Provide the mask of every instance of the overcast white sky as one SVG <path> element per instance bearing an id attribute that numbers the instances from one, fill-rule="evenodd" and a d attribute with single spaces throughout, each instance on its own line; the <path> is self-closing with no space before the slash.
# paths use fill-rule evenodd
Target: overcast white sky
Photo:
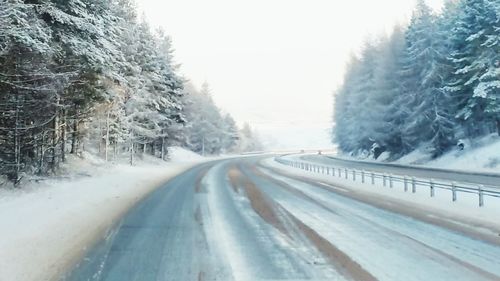
<path id="1" fill-rule="evenodd" d="M 211 86 L 215 100 L 220 107 L 232 114 L 239 123 L 247 121 L 259 130 L 265 139 L 275 147 L 300 148 L 324 147 L 330 145 L 327 129 L 332 125 L 332 93 L 342 80 L 345 64 L 351 53 L 359 50 L 366 38 L 390 31 L 395 24 L 408 21 L 416 0 L 209 0 L 138 0 L 139 5 L 154 26 L 161 25 L 172 38 L 174 43 L 176 61 L 182 65 L 181 72 L 198 86 L 206 80 Z M 427 0 L 430 6 L 436 9 L 441 7 L 443 0 Z"/>

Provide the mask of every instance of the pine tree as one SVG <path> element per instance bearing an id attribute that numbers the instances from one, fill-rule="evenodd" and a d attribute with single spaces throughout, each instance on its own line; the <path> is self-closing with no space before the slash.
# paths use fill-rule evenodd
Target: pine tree
<path id="1" fill-rule="evenodd" d="M 499 25 L 497 1 L 477 0 L 465 0 L 460 3 L 460 12 L 455 26 L 451 32 L 452 44 L 452 51 L 449 59 L 454 66 L 454 75 L 445 88 L 452 96 L 455 104 L 459 109 L 457 117 L 466 129 L 465 135 L 469 137 L 475 137 L 488 132 L 488 125 L 496 121 L 498 128 L 499 104 L 499 77 L 498 73 L 499 51 L 498 37 Z"/>
<path id="2" fill-rule="evenodd" d="M 0 37 L 1 54 L 0 61 L 0 172 L 16 183 L 20 180 L 22 172 L 33 165 L 37 165 L 36 160 L 40 159 L 40 168 L 43 164 L 47 135 L 50 125 L 55 116 L 50 114 L 56 99 L 56 89 L 54 84 L 56 76 L 49 67 L 50 58 L 54 55 L 54 51 L 50 45 L 51 31 L 49 27 L 35 16 L 35 5 L 25 3 L 21 1 L 1 1 L 0 7 L 2 11 L 0 15 L 1 26 Z"/>
<path id="3" fill-rule="evenodd" d="M 419 1 L 417 8 L 407 33 L 407 42 L 409 58 L 407 67 L 411 76 L 408 90 L 410 94 L 408 106 L 411 112 L 408 116 L 402 133 L 409 151 L 416 149 L 419 144 L 429 142 L 433 156 L 438 156 L 454 143 L 453 131 L 454 127 L 453 117 L 449 109 L 450 98 L 442 89 L 450 70 L 446 60 L 446 33 L 440 30 L 435 18 L 430 9 L 423 1 Z"/>
<path id="4" fill-rule="evenodd" d="M 403 122 L 410 112 L 405 106 L 406 100 L 404 99 L 402 82 L 404 77 L 401 73 L 406 52 L 406 44 L 404 35 L 404 31 L 401 27 L 397 26 L 382 47 L 382 51 L 379 59 L 380 61 L 376 73 L 376 82 L 375 87 L 378 95 L 377 102 L 378 106 L 375 110 L 379 110 L 379 115 L 378 126 L 374 129 L 376 145 L 374 148 L 374 155 L 377 159 L 377 148 L 380 152 L 386 150 L 395 155 L 400 155 L 403 149 L 402 134 L 402 130 Z"/>

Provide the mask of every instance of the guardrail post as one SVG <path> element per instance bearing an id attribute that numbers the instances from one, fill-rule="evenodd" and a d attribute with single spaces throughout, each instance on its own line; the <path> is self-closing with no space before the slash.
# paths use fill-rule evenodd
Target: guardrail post
<path id="1" fill-rule="evenodd" d="M 332 170 L 332 176 L 335 177 L 335 167 L 333 167 Z"/>
<path id="2" fill-rule="evenodd" d="M 412 182 L 411 180 L 412 188 L 412 193 L 416 193 L 416 181 L 415 177 L 412 177 Z"/>
<path id="3" fill-rule="evenodd" d="M 454 181 L 452 184 L 452 201 L 455 202 L 457 201 L 457 189 L 456 184 Z"/>
<path id="4" fill-rule="evenodd" d="M 371 182 L 373 186 L 375 183 L 375 177 L 374 172 L 371 172 Z"/>
<path id="5" fill-rule="evenodd" d="M 404 192 L 407 192 L 408 190 L 408 179 L 406 175 L 404 177 Z"/>
<path id="6" fill-rule="evenodd" d="M 341 178 L 342 177 L 341 172 L 342 172 L 341 168 L 338 168 L 338 177 Z"/>
<path id="7" fill-rule="evenodd" d="M 430 179 L 430 196 L 433 197 L 435 196 L 435 185 L 433 179 Z"/>
<path id="8" fill-rule="evenodd" d="M 484 205 L 484 198 L 483 187 L 484 189 L 483 185 L 479 185 L 478 189 L 479 201 L 479 207 L 483 207 Z"/>
<path id="9" fill-rule="evenodd" d="M 393 188 L 393 175 L 391 174 L 389 174 L 389 182 L 390 188 Z"/>
<path id="10" fill-rule="evenodd" d="M 356 170 L 353 170 L 352 173 L 353 177 L 353 181 L 356 181 Z"/>
<path id="11" fill-rule="evenodd" d="M 361 178 L 363 185 L 365 182 L 365 172 L 363 169 L 361 172 Z"/>
<path id="12" fill-rule="evenodd" d="M 386 174 L 385 173 L 382 175 L 383 179 L 383 186 L 386 187 Z"/>
<path id="13" fill-rule="evenodd" d="M 345 179 L 348 179 L 348 170 L 349 169 L 345 168 Z"/>
<path id="14" fill-rule="evenodd" d="M 323 165 L 322 170 L 322 174 L 325 174 L 325 167 Z"/>

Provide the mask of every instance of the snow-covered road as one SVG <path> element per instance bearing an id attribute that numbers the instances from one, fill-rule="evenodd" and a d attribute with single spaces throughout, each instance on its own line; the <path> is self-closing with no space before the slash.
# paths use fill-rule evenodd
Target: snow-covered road
<path id="1" fill-rule="evenodd" d="M 240 159 L 229 159 L 200 165 L 175 178 L 159 189 L 129 212 L 122 221 L 64 280 L 68 281 L 95 280 L 125 281 L 132 280 L 392 280 L 500 280 L 500 239 L 493 238 L 485 242 L 471 233 L 465 234 L 457 230 L 451 231 L 439 224 L 439 218 L 435 219 L 433 224 L 419 220 L 417 216 L 406 216 L 397 211 L 399 206 L 382 207 L 370 203 L 370 198 L 348 193 L 341 187 L 329 187 L 310 179 L 292 176 L 261 164 L 259 157 Z"/>

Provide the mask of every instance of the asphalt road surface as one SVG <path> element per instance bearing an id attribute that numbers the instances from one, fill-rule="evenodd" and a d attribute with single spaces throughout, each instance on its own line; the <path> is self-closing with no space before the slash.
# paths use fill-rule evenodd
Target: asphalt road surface
<path id="1" fill-rule="evenodd" d="M 210 280 L 397 280 L 500 280 L 500 241 L 493 239 L 487 242 L 464 231 L 450 230 L 436 220 L 431 222 L 419 219 L 418 215 L 407 213 L 404 208 L 382 206 L 369 197 L 350 193 L 343 189 L 287 174 L 262 165 L 259 157 L 223 160 L 198 166 L 175 178 L 160 188 L 130 211 L 123 219 L 63 280 L 70 281 L 95 280 L 121 281 Z"/>

